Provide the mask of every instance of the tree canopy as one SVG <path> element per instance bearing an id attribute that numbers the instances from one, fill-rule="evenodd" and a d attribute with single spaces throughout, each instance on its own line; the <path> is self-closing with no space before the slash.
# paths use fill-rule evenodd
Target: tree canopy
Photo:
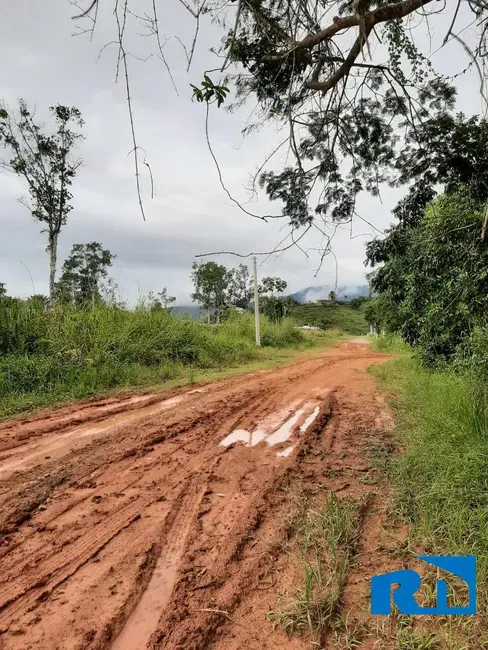
<path id="1" fill-rule="evenodd" d="M 230 275 L 228 269 L 224 266 L 212 261 L 202 263 L 193 262 L 191 276 L 194 286 L 194 291 L 191 297 L 194 302 L 199 302 L 208 312 L 208 319 L 210 322 L 210 313 L 213 308 L 216 312 L 218 322 L 221 310 L 227 305 L 227 293 L 230 280 Z"/>
<path id="2" fill-rule="evenodd" d="M 109 250 L 104 248 L 99 242 L 89 242 L 91 243 L 73 245 L 70 255 L 63 264 L 61 277 L 56 285 L 56 296 L 62 302 L 69 302 L 80 306 L 91 305 L 101 300 L 102 292 L 102 282 L 107 278 L 108 270 L 115 257 Z"/>
<path id="3" fill-rule="evenodd" d="M 27 202 L 22 201 L 47 233 L 50 264 L 49 280 L 50 300 L 54 299 L 58 238 L 72 208 L 71 203 L 72 196 L 70 188 L 82 160 L 73 158 L 73 151 L 78 141 L 82 136 L 79 130 L 84 125 L 78 108 L 59 105 L 50 107 L 55 129 L 53 133 L 46 133 L 44 127 L 37 122 L 35 112 L 21 98 L 17 110 L 12 110 L 0 104 L 0 144 L 6 152 L 6 156 L 0 161 L 0 167 L 18 175 L 26 184 L 31 199 Z"/>
<path id="4" fill-rule="evenodd" d="M 375 325 L 401 334 L 405 341 L 418 348 L 427 364 L 439 359 L 450 360 L 460 345 L 469 337 L 476 327 L 485 327 L 488 323 L 488 242 L 482 234 L 486 225 L 487 214 L 484 205 L 474 200 L 466 188 L 460 188 L 439 197 L 427 206 L 424 215 L 417 223 L 394 229 L 383 245 L 383 264 L 374 275 L 373 286 L 378 295 L 368 308 L 368 319 Z"/>
<path id="5" fill-rule="evenodd" d="M 245 133 L 271 122 L 282 136 L 273 155 L 260 165 L 253 181 L 253 190 L 259 185 L 271 199 L 282 204 L 275 214 L 254 214 L 245 207 L 244 212 L 262 218 L 285 217 L 290 225 L 290 236 L 296 244 L 295 230 L 316 229 L 327 237 L 324 224 L 351 220 L 359 214 L 355 203 L 361 190 L 378 196 L 382 183 L 408 184 L 419 171 L 418 165 L 437 164 L 425 155 L 425 145 L 432 139 L 444 156 L 434 131 L 422 127 L 425 123 L 446 121 L 444 130 L 449 127 L 456 95 L 452 80 L 441 75 L 432 64 L 431 54 L 453 40 L 458 42 L 461 55 L 466 55 L 459 70 L 453 71 L 453 77 L 471 67 L 478 70 L 483 86 L 488 26 L 488 0 L 461 0 L 451 3 L 439 3 L 432 0 L 264 0 L 204 1 L 178 0 L 198 23 L 206 19 L 222 27 L 222 42 L 213 44 L 218 64 L 206 73 L 201 83 L 193 83 L 193 98 L 209 105 L 233 108 L 252 102 L 254 119 L 244 129 Z M 158 25 L 168 3 L 154 1 L 152 14 L 139 15 L 135 0 L 117 2 L 115 12 L 118 27 L 119 63 L 127 64 L 124 40 L 131 19 L 143 25 L 158 45 L 158 53 L 166 65 Z M 95 22 L 100 0 L 92 0 L 85 5 L 84 19 Z M 196 37 L 186 51 L 190 64 L 195 50 Z M 469 41 L 464 40 L 466 25 L 474 26 Z M 431 33 L 429 52 L 418 38 L 419 33 L 425 42 Z M 289 156 L 280 156 L 287 148 Z"/>

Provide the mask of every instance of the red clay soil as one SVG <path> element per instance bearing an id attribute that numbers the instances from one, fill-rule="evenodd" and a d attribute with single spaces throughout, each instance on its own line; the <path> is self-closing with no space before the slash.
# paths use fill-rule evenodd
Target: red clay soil
<path id="1" fill-rule="evenodd" d="M 365 368 L 386 358 L 360 343 L 344 343 L 315 358 L 300 361 L 279 370 L 264 371 L 210 384 L 162 393 L 88 402 L 0 425 L 0 649 L 75 650 L 209 649 L 226 650 L 311 647 L 306 639 L 290 639 L 265 619 L 286 581 L 288 556 L 282 551 L 286 534 L 283 518 L 288 494 L 282 487 L 297 479 L 342 494 L 369 493 L 356 571 L 345 588 L 345 603 L 361 612 L 368 609 L 368 578 L 380 571 L 378 555 L 383 499 L 377 485 L 364 479 L 370 468 L 361 447 L 375 431 L 391 425 L 385 404 Z M 220 443 L 236 430 L 237 442 L 225 447 Z"/>

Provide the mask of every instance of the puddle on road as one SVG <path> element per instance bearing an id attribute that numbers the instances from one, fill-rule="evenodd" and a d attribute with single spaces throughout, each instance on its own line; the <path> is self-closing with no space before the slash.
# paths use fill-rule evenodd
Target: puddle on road
<path id="1" fill-rule="evenodd" d="M 118 637 L 112 645 L 110 650 L 145 650 L 150 637 L 156 628 L 160 616 L 170 597 L 174 582 L 179 558 L 177 554 L 163 554 L 159 558 L 148 586 Z"/>
<path id="2" fill-rule="evenodd" d="M 273 413 L 259 423 L 258 427 L 253 432 L 243 429 L 237 429 L 233 431 L 220 442 L 221 446 L 227 447 L 240 442 L 249 448 L 264 440 L 269 446 L 274 446 L 286 442 L 292 435 L 299 421 L 306 415 L 305 419 L 298 429 L 299 434 L 303 434 L 311 425 L 319 414 L 320 406 L 315 398 L 314 400 L 306 403 L 293 413 L 297 405 L 296 402 L 289 408 L 278 413 Z M 276 454 L 280 457 L 287 457 L 292 451 L 295 446 L 291 446 Z M 290 413 L 294 414 L 284 420 Z"/>
<path id="3" fill-rule="evenodd" d="M 0 475 L 20 469 L 34 461 L 47 457 L 61 457 L 69 452 L 79 439 L 100 435 L 116 428 L 151 415 L 156 415 L 178 404 L 184 399 L 184 395 L 167 399 L 136 410 L 117 414 L 106 419 L 96 426 L 79 426 L 64 434 L 54 434 L 50 440 L 45 437 L 40 439 L 36 444 L 19 447 L 9 451 L 11 458 L 13 450 L 15 455 L 13 459 L 4 463 L 0 467 Z M 26 447 L 35 450 L 37 450 L 17 458 Z"/>
<path id="4" fill-rule="evenodd" d="M 305 412 L 306 406 L 299 410 L 277 430 L 266 438 L 266 442 L 271 446 L 287 441 L 291 435 L 294 428 L 296 424 L 300 418 Z"/>
<path id="5" fill-rule="evenodd" d="M 314 411 L 310 414 L 299 428 L 300 432 L 301 433 L 305 433 L 306 431 L 314 421 L 318 415 L 320 410 L 320 406 L 317 406 Z"/>
<path id="6" fill-rule="evenodd" d="M 266 438 L 267 436 L 266 432 L 262 430 L 257 430 L 253 432 L 248 431 L 243 429 L 239 429 L 234 431 L 221 441 L 220 445 L 227 447 L 237 442 L 244 442 L 246 446 L 254 446 Z"/>
<path id="7" fill-rule="evenodd" d="M 280 452 L 277 452 L 277 456 L 280 457 L 288 457 L 292 452 L 294 448 L 294 445 L 291 446 Z"/>
<path id="8" fill-rule="evenodd" d="M 354 338 L 346 342 L 354 344 L 370 345 L 371 341 L 367 336 L 362 336 Z"/>

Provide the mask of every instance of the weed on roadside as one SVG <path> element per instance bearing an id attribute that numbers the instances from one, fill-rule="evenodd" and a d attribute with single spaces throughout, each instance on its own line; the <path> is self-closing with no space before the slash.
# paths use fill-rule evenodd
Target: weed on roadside
<path id="1" fill-rule="evenodd" d="M 486 551 L 488 536 L 488 457 L 486 451 L 488 424 L 488 396 L 477 390 L 472 378 L 444 371 L 424 369 L 416 360 L 405 355 L 371 370 L 388 391 L 397 414 L 395 436 L 401 446 L 401 453 L 392 457 L 388 477 L 394 489 L 394 497 L 389 515 L 409 525 L 409 547 L 417 553 L 437 555 L 475 555 L 477 559 L 477 594 L 479 612 L 485 612 L 488 600 L 488 558 Z M 440 648 L 448 650 L 475 650 L 488 647 L 488 632 L 485 618 L 481 617 L 456 617 L 456 621 L 447 623 L 434 616 L 432 622 L 423 617 L 423 622 L 436 636 L 399 630 L 398 647 L 402 650 Z M 426 572 L 418 596 L 420 605 L 435 604 L 437 574 Z M 467 588 L 451 577 L 448 595 L 451 605 L 467 603 Z"/>
<path id="2" fill-rule="evenodd" d="M 340 499 L 333 493 L 318 502 L 311 502 L 301 487 L 296 487 L 291 498 L 292 507 L 287 520 L 287 528 L 292 537 L 292 548 L 303 573 L 303 586 L 293 593 L 281 593 L 276 608 L 267 614 L 268 620 L 279 625 L 291 636 L 308 630 L 313 636 L 319 639 L 328 631 L 334 630 L 337 634 L 348 640 L 349 646 L 342 647 L 356 647 L 352 645 L 354 637 L 350 623 L 348 633 L 347 618 L 341 617 L 340 600 L 350 567 L 354 559 L 355 548 L 361 531 L 361 509 L 359 503 L 348 499 Z"/>
<path id="3" fill-rule="evenodd" d="M 428 633 L 418 632 L 408 629 L 400 629 L 397 634 L 396 643 L 397 650 L 433 650 L 440 649 L 439 640 L 434 634 Z"/>

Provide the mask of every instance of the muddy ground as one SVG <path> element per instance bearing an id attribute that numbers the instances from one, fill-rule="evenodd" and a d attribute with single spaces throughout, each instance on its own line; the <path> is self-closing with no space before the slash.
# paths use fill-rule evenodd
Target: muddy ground
<path id="1" fill-rule="evenodd" d="M 370 576 L 391 567 L 380 555 L 385 498 L 375 480 L 366 480 L 371 469 L 363 447 L 377 432 L 391 427 L 391 417 L 366 367 L 384 361 L 386 355 L 372 353 L 362 341 L 343 343 L 315 358 L 300 361 L 279 370 L 263 371 L 197 387 L 193 386 L 164 393 L 95 400 L 0 425 L 0 646 L 1 650 L 171 649 L 260 650 L 264 648 L 310 648 L 310 638 L 289 637 L 265 618 L 284 588 L 292 588 L 284 524 L 288 494 L 286 487 L 299 480 L 305 485 L 355 497 L 367 493 L 357 560 L 343 594 L 343 606 L 367 617 Z M 373 639 L 364 638 L 363 648 L 373 647 Z"/>

